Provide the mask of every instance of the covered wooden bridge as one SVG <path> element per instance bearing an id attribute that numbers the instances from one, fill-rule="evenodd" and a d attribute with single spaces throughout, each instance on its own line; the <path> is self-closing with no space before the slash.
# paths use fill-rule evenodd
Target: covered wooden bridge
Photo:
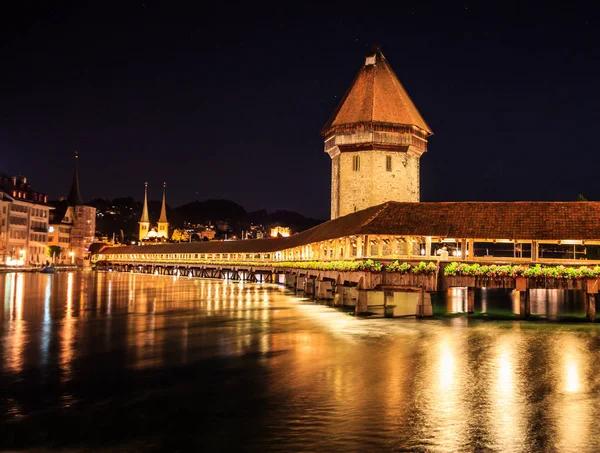
<path id="1" fill-rule="evenodd" d="M 302 277 L 300 288 L 310 285 L 312 294 L 318 294 L 317 281 L 334 281 L 333 285 L 320 290 L 323 295 L 347 284 L 360 291 L 402 291 L 420 288 L 424 291 L 433 291 L 451 286 L 466 286 L 440 274 L 433 278 L 429 275 L 404 277 L 360 271 L 347 272 L 339 262 L 353 262 L 370 259 L 382 263 L 397 261 L 402 262 L 433 261 L 442 263 L 456 261 L 503 264 L 560 263 L 571 265 L 594 265 L 600 263 L 600 202 L 468 202 L 410 203 L 388 202 L 325 223 L 290 237 L 240 241 L 220 241 L 116 247 L 106 247 L 92 257 L 97 266 L 117 270 L 139 270 L 144 272 L 192 274 L 196 276 L 245 279 L 256 281 L 285 281 L 298 289 L 298 277 Z M 513 278 L 501 283 L 495 282 L 493 286 L 516 288 Z M 357 312 L 369 306 L 368 300 L 360 308 L 359 297 L 355 295 Z M 336 262 L 337 270 L 322 267 L 326 262 Z M 472 279 L 472 285 L 479 286 L 485 281 Z M 532 282 L 528 287 L 539 287 L 539 283 Z M 290 274 L 294 277 L 277 277 Z"/>
<path id="2" fill-rule="evenodd" d="M 93 257 L 95 261 L 123 261 L 180 262 L 184 261 L 253 262 L 349 260 L 370 258 L 407 259 L 440 257 L 446 251 L 448 260 L 499 262 L 600 262 L 600 202 L 470 202 L 408 203 L 388 202 L 322 224 L 291 237 L 236 241 L 220 241 L 116 247 L 105 248 Z"/>

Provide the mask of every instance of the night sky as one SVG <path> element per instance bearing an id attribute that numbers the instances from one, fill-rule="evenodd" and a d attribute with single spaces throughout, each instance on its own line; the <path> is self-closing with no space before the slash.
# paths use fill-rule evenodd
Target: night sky
<path id="1" fill-rule="evenodd" d="M 36 189 L 55 197 L 66 195 L 70 184 L 74 149 L 80 152 L 80 178 L 83 199 L 143 196 L 143 182 L 148 179 L 151 199 L 159 199 L 162 180 L 168 181 L 168 204 L 177 206 L 196 199 L 229 198 L 251 209 L 288 209 L 325 219 L 329 217 L 330 159 L 323 151 L 322 127 L 362 65 L 373 44 L 380 44 L 386 57 L 434 133 L 421 163 L 421 197 L 423 201 L 488 200 L 574 200 L 578 193 L 600 201 L 599 166 L 600 77 L 599 22 L 596 12 L 571 2 L 560 9 L 518 7 L 499 2 L 487 5 L 447 2 L 444 7 L 425 2 L 396 2 L 394 8 L 373 2 L 346 2 L 331 6 L 284 2 L 270 4 L 257 2 L 187 5 L 148 1 L 119 5 L 81 2 L 68 6 L 36 6 L 34 2 L 0 12 L 0 172 L 25 174 Z"/>

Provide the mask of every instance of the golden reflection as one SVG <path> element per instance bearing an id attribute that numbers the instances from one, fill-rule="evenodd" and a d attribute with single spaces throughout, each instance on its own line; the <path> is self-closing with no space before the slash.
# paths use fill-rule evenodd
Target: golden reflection
<path id="1" fill-rule="evenodd" d="M 510 298 L 511 296 L 512 313 L 516 314 L 520 314 L 520 291 L 514 290 L 511 293 Z"/>
<path id="2" fill-rule="evenodd" d="M 438 332 L 430 338 L 431 343 L 423 346 L 426 359 L 426 366 L 419 376 L 419 388 L 418 392 L 421 396 L 423 408 L 428 417 L 427 424 L 431 426 L 434 431 L 427 434 L 434 435 L 442 451 L 456 451 L 468 441 L 468 426 L 470 414 L 470 402 L 469 393 L 472 383 L 465 378 L 466 368 L 464 351 L 469 347 L 462 327 Z"/>
<path id="3" fill-rule="evenodd" d="M 112 303 L 112 280 L 111 278 L 108 282 L 107 295 L 107 314 L 109 314 L 111 313 Z"/>
<path id="4" fill-rule="evenodd" d="M 16 278 L 16 274 L 11 273 L 7 275 L 5 282 L 5 299 L 4 297 L 5 312 L 9 320 L 13 319 L 12 318 L 12 302 L 14 295 L 14 290 Z"/>
<path id="5" fill-rule="evenodd" d="M 446 391 L 452 389 L 454 382 L 456 365 L 455 360 L 454 353 L 446 340 L 442 340 L 439 347 L 439 368 L 438 370 L 439 386 L 440 391 Z"/>
<path id="6" fill-rule="evenodd" d="M 556 392 L 552 397 L 552 407 L 557 423 L 557 446 L 559 450 L 570 451 L 590 451 L 590 439 L 592 435 L 591 430 L 596 422 L 594 400 L 590 398 L 588 384 L 594 381 L 594 377 L 589 375 L 589 361 L 590 355 L 583 340 L 575 334 L 570 332 L 562 335 L 555 340 L 554 349 L 556 355 L 562 358 L 562 363 L 558 363 L 556 375 L 559 384 Z"/>
<path id="7" fill-rule="evenodd" d="M 566 362 L 565 367 L 566 374 L 565 381 L 565 391 L 571 393 L 575 393 L 581 390 L 579 370 L 577 364 L 573 359 L 572 355 L 568 354 Z"/>
<path id="8" fill-rule="evenodd" d="M 526 401 L 523 395 L 522 387 L 523 383 L 519 382 L 517 376 L 517 365 L 519 351 L 526 349 L 519 341 L 519 336 L 510 333 L 498 337 L 495 342 L 492 359 L 492 372 L 489 376 L 492 384 L 490 395 L 491 408 L 489 422 L 497 445 L 506 451 L 518 451 L 524 435 L 523 429 L 525 425 L 523 412 Z"/>
<path id="9" fill-rule="evenodd" d="M 98 272 L 94 274 L 96 279 L 95 282 L 95 287 L 96 291 L 95 295 L 96 305 L 96 315 L 102 312 L 103 294 L 103 290 L 104 280 L 105 274 L 102 272 Z"/>
<path id="10" fill-rule="evenodd" d="M 44 364 L 48 363 L 51 332 L 52 328 L 50 306 L 51 302 L 53 275 L 46 275 L 46 280 L 44 300 L 44 312 L 40 343 L 41 347 L 42 360 Z"/>
<path id="11" fill-rule="evenodd" d="M 447 313 L 457 313 L 464 312 L 465 310 L 467 294 L 467 288 L 463 287 L 453 287 L 448 289 L 447 298 Z"/>
<path id="12" fill-rule="evenodd" d="M 72 372 L 72 360 L 73 362 L 75 348 L 74 344 L 75 327 L 76 319 L 73 314 L 73 295 L 74 273 L 69 271 L 67 278 L 67 304 L 60 334 L 60 355 L 59 362 L 62 373 L 61 380 L 64 382 L 70 380 Z"/>
<path id="13" fill-rule="evenodd" d="M 26 337 L 25 326 L 23 318 L 23 311 L 24 277 L 22 273 L 12 274 L 6 285 L 11 287 L 4 293 L 8 296 L 4 303 L 10 305 L 9 320 L 9 325 L 7 339 L 7 347 L 8 351 L 7 360 L 7 368 L 17 373 L 23 370 L 24 362 L 23 353 L 26 347 Z"/>
<path id="14" fill-rule="evenodd" d="M 498 362 L 498 388 L 501 393 L 505 393 L 513 390 L 514 381 L 514 377 L 513 375 L 514 371 L 510 356 L 506 350 L 502 350 L 497 360 Z"/>
<path id="15" fill-rule="evenodd" d="M 144 286 L 145 279 L 133 275 L 126 283 L 124 290 L 127 295 L 129 312 L 132 316 L 128 317 L 127 329 L 128 335 L 128 343 L 132 351 L 133 356 L 129 366 L 139 369 L 161 366 L 165 360 L 164 354 L 165 348 L 165 318 L 160 312 L 167 310 L 178 301 L 172 299 L 176 291 L 176 285 L 187 284 L 188 279 L 166 278 L 157 279 L 151 287 Z M 157 292 L 161 297 L 156 297 Z"/>

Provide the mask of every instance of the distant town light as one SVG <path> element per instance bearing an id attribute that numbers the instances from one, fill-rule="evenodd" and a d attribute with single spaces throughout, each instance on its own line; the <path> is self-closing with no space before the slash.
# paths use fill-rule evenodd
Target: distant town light
<path id="1" fill-rule="evenodd" d="M 276 226 L 278 227 L 271 228 L 270 232 L 270 236 L 273 237 L 280 237 L 278 236 L 285 237 L 289 237 L 291 234 L 291 229 L 288 227 Z"/>

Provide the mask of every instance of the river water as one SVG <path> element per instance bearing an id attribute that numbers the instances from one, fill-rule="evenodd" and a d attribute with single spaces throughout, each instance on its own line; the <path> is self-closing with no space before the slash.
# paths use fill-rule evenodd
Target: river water
<path id="1" fill-rule="evenodd" d="M 361 318 L 303 299 L 275 285 L 248 284 L 137 274 L 75 272 L 52 274 L 0 274 L 0 450 L 37 451 L 357 451 L 428 451 L 591 452 L 600 450 L 600 327 L 587 323 L 496 321 L 450 317 L 421 321 L 410 318 Z M 583 311 L 576 297 L 537 300 L 552 313 Z M 510 297 L 505 294 L 479 293 L 476 307 L 510 307 Z M 460 294 L 450 293 L 438 300 L 437 312 L 461 306 Z"/>

